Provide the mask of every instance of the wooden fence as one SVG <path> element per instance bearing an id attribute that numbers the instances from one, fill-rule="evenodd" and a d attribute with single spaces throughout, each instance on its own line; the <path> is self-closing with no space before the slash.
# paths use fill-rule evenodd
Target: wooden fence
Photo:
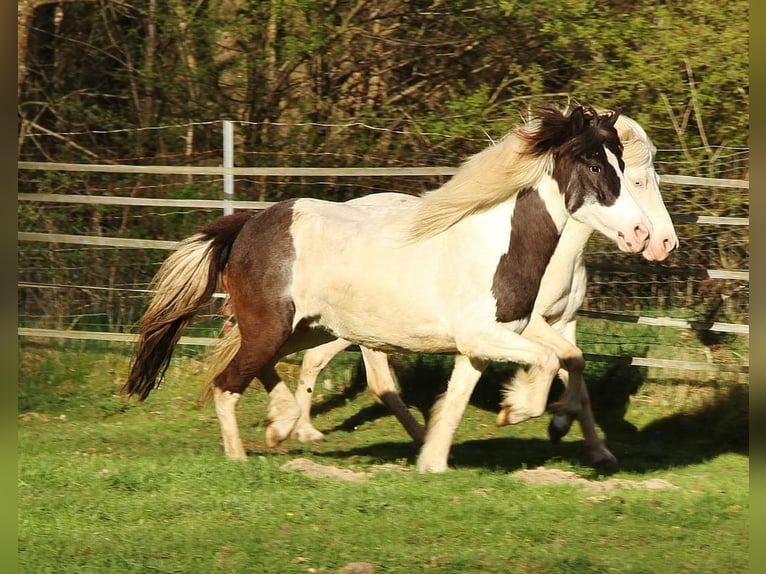
<path id="1" fill-rule="evenodd" d="M 173 207 L 209 209 L 220 209 L 227 213 L 234 209 L 262 209 L 272 204 L 267 202 L 233 200 L 230 178 L 234 176 L 362 177 L 433 176 L 451 176 L 457 169 L 448 167 L 398 168 L 258 168 L 170 166 L 102 165 L 36 162 L 18 162 L 19 170 L 140 174 L 187 175 L 222 176 L 224 183 L 224 198 L 220 200 L 175 199 L 38 193 L 18 193 L 18 201 L 33 203 L 65 203 L 120 206 Z M 149 249 L 174 249 L 178 242 L 26 231 L 19 231 L 18 241 Z M 645 324 L 659 327 L 749 335 L 749 326 L 745 324 L 697 321 L 666 317 L 645 317 L 612 313 L 583 312 L 582 315 L 617 321 Z M 731 365 L 640 357 L 585 355 L 591 360 L 664 368 L 745 373 L 749 372 L 749 364 Z M 24 337 L 45 337 L 133 342 L 136 335 L 74 330 L 39 329 L 28 327 L 18 327 L 18 335 Z M 670 175 L 665 175 L 660 178 L 663 184 L 749 189 L 749 181 Z M 677 215 L 673 217 L 675 223 L 746 227 L 750 224 L 748 218 L 695 215 Z M 730 279 L 749 282 L 749 270 L 706 269 L 708 279 Z M 180 344 L 193 345 L 210 345 L 216 340 L 208 337 L 183 337 Z M 31 287 L 21 282 L 19 288 Z"/>

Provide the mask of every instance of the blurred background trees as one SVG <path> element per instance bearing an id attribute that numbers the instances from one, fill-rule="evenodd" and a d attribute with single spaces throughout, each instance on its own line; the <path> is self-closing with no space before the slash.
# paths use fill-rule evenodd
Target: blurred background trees
<path id="1" fill-rule="evenodd" d="M 673 150 L 689 174 L 745 178 L 747 166 L 711 163 L 720 145 L 748 147 L 748 2 L 616 0 L 606 2 L 539 0 L 532 2 L 505 0 L 484 5 L 466 1 L 328 0 L 138 0 L 130 2 L 103 0 L 19 0 L 19 136 L 31 132 L 88 133 L 41 140 L 20 137 L 20 157 L 100 162 L 209 148 L 219 143 L 194 130 L 170 141 L 157 131 L 126 131 L 123 140 L 101 145 L 97 131 L 232 119 L 252 123 L 238 141 L 243 150 L 259 150 L 249 161 L 274 165 L 274 153 L 312 154 L 296 162 L 317 165 L 323 150 L 333 151 L 333 166 L 345 150 L 349 165 L 365 164 L 368 159 L 417 164 L 421 155 L 448 165 L 481 148 L 482 143 L 451 146 L 425 136 L 396 138 L 384 130 L 361 138 L 355 132 L 313 130 L 310 123 L 344 123 L 356 121 L 391 130 L 494 138 L 503 135 L 533 104 L 578 102 L 620 108 L 646 126 L 660 148 Z M 279 123 L 296 124 L 293 129 L 274 129 Z"/>

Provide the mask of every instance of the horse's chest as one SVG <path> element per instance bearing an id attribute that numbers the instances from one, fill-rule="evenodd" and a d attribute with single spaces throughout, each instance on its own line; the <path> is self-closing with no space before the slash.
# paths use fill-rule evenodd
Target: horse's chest
<path id="1" fill-rule="evenodd" d="M 511 231 L 508 251 L 500 257 L 493 279 L 492 290 L 496 305 L 496 321 L 504 323 L 525 319 L 530 316 L 547 266 L 558 242 L 559 232 L 544 203 L 535 190 L 524 190 L 519 194 L 511 220 Z"/>

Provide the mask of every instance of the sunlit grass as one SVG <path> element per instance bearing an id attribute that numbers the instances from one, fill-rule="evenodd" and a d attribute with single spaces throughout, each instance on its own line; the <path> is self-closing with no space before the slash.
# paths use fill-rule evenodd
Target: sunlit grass
<path id="1" fill-rule="evenodd" d="M 494 426 L 497 386 L 508 374 L 498 366 L 482 380 L 456 436 L 449 473 L 420 476 L 413 467 L 416 452 L 402 428 L 366 391 L 358 353 L 342 353 L 328 368 L 317 387 L 315 425 L 328 435 L 325 443 L 307 446 L 291 441 L 273 451 L 264 442 L 265 394 L 255 382 L 242 399 L 238 414 L 249 459 L 237 464 L 224 460 L 215 410 L 196 401 L 205 379 L 204 355 L 181 347 L 163 386 L 142 405 L 119 394 L 130 361 L 125 348 L 107 344 L 22 344 L 19 363 L 19 569 L 28 572 L 333 572 L 353 561 L 369 562 L 380 572 L 745 572 L 748 564 L 748 496 L 747 385 L 647 380 L 638 368 L 611 372 L 609 383 L 594 372 L 591 381 L 595 392 L 612 384 L 612 393 L 594 394 L 596 414 L 611 449 L 621 458 L 622 468 L 612 477 L 599 475 L 585 463 L 581 437 L 576 428 L 557 446 L 547 441 L 547 416 L 503 429 Z M 662 478 L 679 488 L 671 490 L 620 489 L 594 493 L 573 485 L 529 485 L 512 474 L 517 470 L 541 466 L 571 471 L 590 480 Z M 396 359 L 405 397 L 419 418 L 441 388 L 450 358 Z M 314 478 L 279 467 L 301 456 L 319 463 L 369 473 L 369 479 L 358 483 Z"/>

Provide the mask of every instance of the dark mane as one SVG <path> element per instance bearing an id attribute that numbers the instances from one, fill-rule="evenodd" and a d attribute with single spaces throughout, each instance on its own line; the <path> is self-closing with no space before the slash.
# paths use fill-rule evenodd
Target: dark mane
<path id="1" fill-rule="evenodd" d="M 565 152 L 579 155 L 597 147 L 606 146 L 622 161 L 622 144 L 614 127 L 619 111 L 600 115 L 591 107 L 577 106 L 568 115 L 558 109 L 551 107 L 536 108 L 533 112 L 533 120 L 537 125 L 533 131 L 525 136 L 531 154 L 538 156 L 551 152 L 555 157 Z"/>

